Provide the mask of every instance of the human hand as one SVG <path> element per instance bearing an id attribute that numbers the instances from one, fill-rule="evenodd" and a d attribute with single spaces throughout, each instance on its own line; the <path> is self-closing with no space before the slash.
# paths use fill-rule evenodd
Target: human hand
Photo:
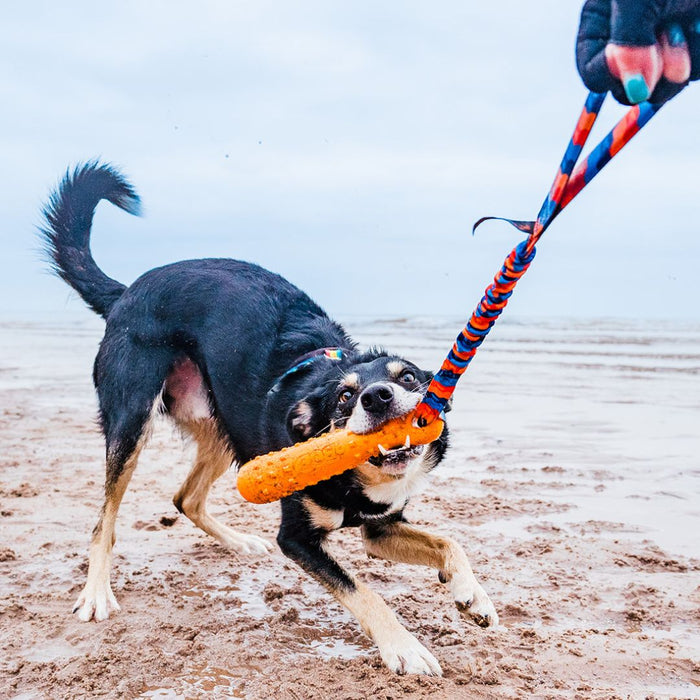
<path id="1" fill-rule="evenodd" d="M 700 0 L 587 0 L 583 7 L 577 42 L 577 63 L 580 75 L 588 88 L 596 92 L 611 91 L 617 100 L 624 104 L 635 104 L 647 99 L 655 103 L 663 103 L 679 92 L 691 81 L 700 78 Z"/>

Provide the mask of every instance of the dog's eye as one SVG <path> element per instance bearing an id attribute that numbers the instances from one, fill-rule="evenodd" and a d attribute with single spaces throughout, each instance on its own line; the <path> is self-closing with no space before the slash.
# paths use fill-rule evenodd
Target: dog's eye
<path id="1" fill-rule="evenodd" d="M 340 394 L 338 400 L 339 403 L 346 403 L 352 398 L 353 394 L 353 392 L 348 389 L 344 389 Z"/>
<path id="2" fill-rule="evenodd" d="M 407 383 L 411 383 L 415 382 L 416 378 L 414 373 L 412 371 L 408 370 L 407 369 L 400 377 L 400 381 Z"/>

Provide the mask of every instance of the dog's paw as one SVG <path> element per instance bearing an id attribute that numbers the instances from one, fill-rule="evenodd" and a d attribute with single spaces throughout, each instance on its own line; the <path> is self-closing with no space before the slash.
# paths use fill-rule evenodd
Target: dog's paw
<path id="1" fill-rule="evenodd" d="M 455 604 L 462 615 L 468 616 L 478 625 L 483 628 L 490 627 L 496 627 L 499 623 L 499 618 L 494 606 L 487 595 L 482 590 L 480 595 L 476 595 L 470 600 L 463 601 L 455 599 Z"/>
<path id="2" fill-rule="evenodd" d="M 79 596 L 73 608 L 73 614 L 77 613 L 78 619 L 84 622 L 89 622 L 92 618 L 96 621 L 102 621 L 108 619 L 112 611 L 119 612 L 120 608 L 108 582 L 104 584 L 95 585 L 88 582 Z"/>
<path id="3" fill-rule="evenodd" d="M 450 577 L 443 572 L 439 572 L 440 581 L 448 584 L 458 609 L 463 616 L 469 618 L 481 627 L 496 627 L 499 623 L 499 618 L 494 606 L 489 597 L 473 576 L 469 577 L 455 574 Z"/>
<path id="4" fill-rule="evenodd" d="M 437 660 L 418 640 L 405 630 L 401 630 L 401 633 L 396 635 L 396 639 L 390 641 L 380 646 L 380 654 L 384 663 L 389 669 L 398 674 L 414 674 L 442 676 L 442 670 Z"/>
<path id="5" fill-rule="evenodd" d="M 227 532 L 223 533 L 220 539 L 221 543 L 228 548 L 241 554 L 258 555 L 263 555 L 272 551 L 273 546 L 270 542 L 259 536 L 239 533 L 227 528 Z"/>

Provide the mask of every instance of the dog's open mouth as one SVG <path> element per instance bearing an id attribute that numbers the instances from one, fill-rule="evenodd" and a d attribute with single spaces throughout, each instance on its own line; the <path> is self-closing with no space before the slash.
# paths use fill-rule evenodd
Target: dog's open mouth
<path id="1" fill-rule="evenodd" d="M 424 450 L 425 445 L 419 445 L 411 446 L 408 437 L 405 445 L 387 450 L 383 445 L 379 445 L 379 454 L 369 458 L 369 462 L 374 465 L 391 474 L 402 474 L 405 470 L 410 460 L 422 454 Z"/>

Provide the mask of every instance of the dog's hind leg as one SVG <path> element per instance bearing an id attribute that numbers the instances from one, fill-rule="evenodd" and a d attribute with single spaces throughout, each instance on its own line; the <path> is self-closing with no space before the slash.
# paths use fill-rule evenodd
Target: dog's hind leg
<path id="1" fill-rule="evenodd" d="M 107 478 L 105 490 L 105 500 L 97 525 L 93 531 L 90 549 L 87 581 L 75 604 L 73 611 L 83 621 L 95 620 L 100 621 L 108 618 L 111 611 L 119 611 L 120 608 L 111 589 L 110 574 L 112 559 L 112 549 L 116 540 L 114 532 L 118 509 L 136 465 L 140 448 L 138 446 L 124 461 L 108 454 L 107 463 Z"/>
<path id="2" fill-rule="evenodd" d="M 213 484 L 231 465 L 236 457 L 227 442 L 221 435 L 213 418 L 202 418 L 198 420 L 178 421 L 179 426 L 188 433 L 197 442 L 197 452 L 194 464 L 185 481 L 173 499 L 175 506 L 191 520 L 196 526 L 215 538 L 224 546 L 235 551 L 248 554 L 263 554 L 272 549 L 272 545 L 258 536 L 240 533 L 221 523 L 208 512 L 206 505 L 206 499 Z"/>
<path id="3" fill-rule="evenodd" d="M 362 533 L 367 554 L 374 557 L 405 563 L 426 565 L 438 569 L 440 582 L 448 584 L 458 609 L 483 627 L 498 625 L 498 616 L 492 602 L 474 576 L 466 554 L 460 545 L 452 538 L 433 535 L 403 522 L 395 522 L 388 524 L 362 525 Z"/>
<path id="4" fill-rule="evenodd" d="M 75 604 L 73 611 L 83 621 L 108 619 L 111 610 L 120 610 L 110 586 L 110 576 L 117 512 L 136 465 L 140 451 L 147 437 L 150 419 L 158 406 L 160 393 L 170 360 L 166 353 L 142 352 L 122 340 L 111 344 L 106 336 L 95 363 L 95 378 L 100 406 L 101 421 L 106 441 L 106 465 L 105 498 L 98 522 L 92 534 L 87 581 Z"/>

